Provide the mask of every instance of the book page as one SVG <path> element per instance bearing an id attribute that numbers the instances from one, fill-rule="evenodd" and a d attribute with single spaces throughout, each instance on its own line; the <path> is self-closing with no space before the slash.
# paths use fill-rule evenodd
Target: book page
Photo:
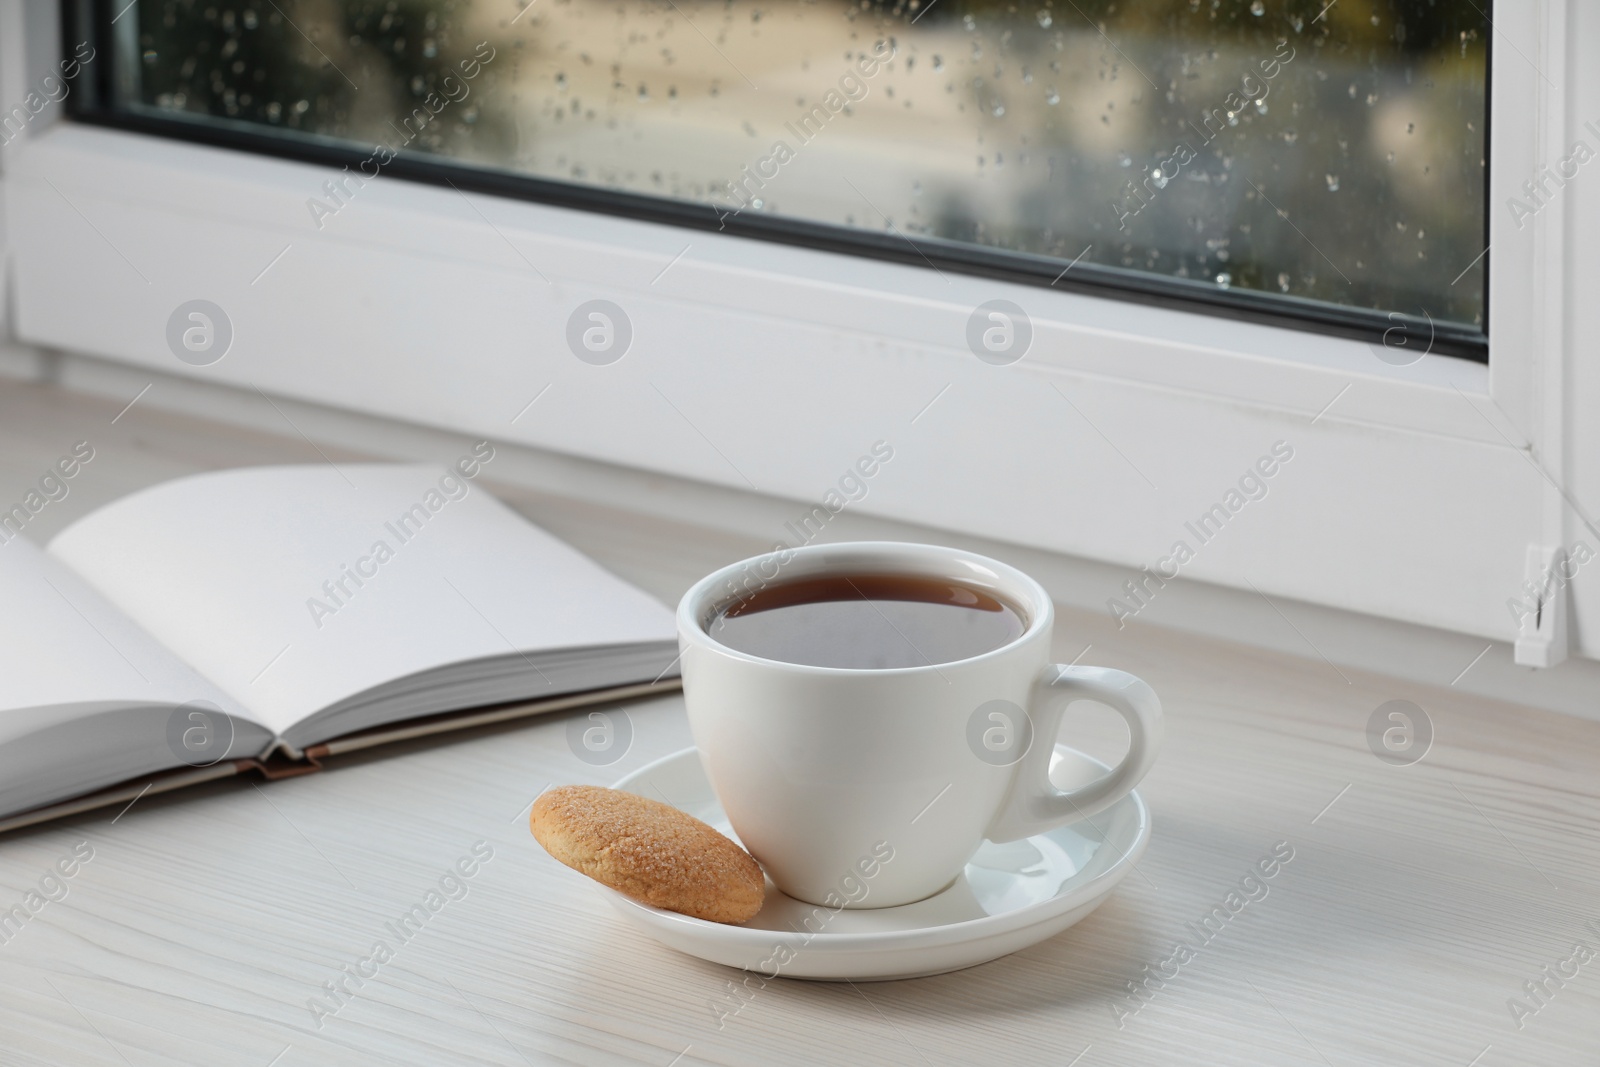
<path id="1" fill-rule="evenodd" d="M 24 537 L 15 537 L 0 545 L 0 745 L 43 722 L 72 714 L 71 710 L 142 704 L 180 705 L 197 700 L 211 702 L 230 714 L 247 715 L 243 708 L 168 650 L 71 571 Z"/>
<path id="2" fill-rule="evenodd" d="M 184 766 L 214 766 L 226 759 L 261 756 L 272 739 L 234 700 L 193 670 L 73 573 L 23 537 L 0 543 L 0 814 L 9 814 L 94 790 L 137 775 Z"/>
<path id="3" fill-rule="evenodd" d="M 453 663 L 517 653 L 676 640 L 673 615 L 666 607 L 523 519 L 457 470 L 383 463 L 252 468 L 192 476 L 136 493 L 87 516 L 59 535 L 49 549 L 144 627 L 280 734 L 320 710 L 385 683 Z"/>

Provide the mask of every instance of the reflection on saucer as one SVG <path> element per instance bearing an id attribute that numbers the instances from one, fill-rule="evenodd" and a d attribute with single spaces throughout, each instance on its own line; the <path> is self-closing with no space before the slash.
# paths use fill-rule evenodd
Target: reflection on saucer
<path id="1" fill-rule="evenodd" d="M 687 954 L 741 969 L 771 971 L 773 958 L 785 960 L 775 976 L 828 980 L 883 980 L 936 974 L 984 963 L 1055 935 L 1093 911 L 1131 870 L 1149 840 L 1151 821 L 1137 790 L 1092 820 L 1070 824 L 1017 842 L 984 843 L 950 886 L 924 900 L 892 908 L 834 910 L 797 901 L 770 887 L 762 912 L 742 926 L 720 925 L 653 908 L 603 888 L 624 919 L 652 937 Z M 616 788 L 667 800 L 737 840 L 703 770 L 696 750 L 691 748 L 644 767 L 616 783 Z M 1060 789 L 1106 774 L 1103 763 L 1060 745 L 1052 758 L 1051 779 Z M 775 955 L 778 943 L 792 950 Z"/>

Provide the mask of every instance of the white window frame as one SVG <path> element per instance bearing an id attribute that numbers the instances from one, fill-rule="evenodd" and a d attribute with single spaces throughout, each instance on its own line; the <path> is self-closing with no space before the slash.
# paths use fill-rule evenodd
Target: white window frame
<path id="1" fill-rule="evenodd" d="M 332 173 L 323 167 L 58 121 L 0 153 L 13 330 L 25 343 L 806 501 L 816 501 L 878 439 L 896 451 L 856 508 L 1127 566 L 1154 564 L 1274 441 L 1290 441 L 1297 458 L 1183 569 L 1184 576 L 1504 641 L 1517 634 L 1506 600 L 1521 595 L 1529 546 L 1600 545 L 1552 483 L 1577 500 L 1600 501 L 1600 470 L 1573 467 L 1574 449 L 1595 444 L 1568 416 L 1600 401 L 1597 335 L 1574 296 L 1600 279 L 1578 250 L 1594 246 L 1598 178 L 1586 173 L 1519 229 L 1505 205 L 1523 181 L 1560 159 L 1585 118 L 1600 118 L 1600 91 L 1571 57 L 1600 43 L 1594 17 L 1557 0 L 1497 4 L 1491 87 L 1489 366 L 1432 354 L 1411 367 L 1391 367 L 1358 341 L 380 178 L 319 230 L 305 205 Z M 178 304 L 198 297 L 218 303 L 232 318 L 236 340 L 226 359 L 205 368 L 179 363 L 164 345 L 166 319 Z M 964 346 L 966 322 L 975 305 L 1001 297 L 1027 309 L 1036 333 L 1027 359 L 1006 368 L 980 363 Z M 563 344 L 567 316 L 594 297 L 619 303 L 633 319 L 634 346 L 620 362 L 599 368 L 578 361 Z M 0 51 L 0 88 L 12 94 L 53 57 Z M 1574 619 L 1600 613 L 1599 565 L 1572 583 Z M 1572 626 L 1576 651 L 1600 657 L 1600 627 Z M 24 0 L 0 0 L 0 20 L 21 20 Z"/>

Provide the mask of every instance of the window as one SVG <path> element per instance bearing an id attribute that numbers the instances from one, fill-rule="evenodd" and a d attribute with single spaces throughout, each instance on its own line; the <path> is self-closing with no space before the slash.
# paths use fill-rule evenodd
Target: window
<path id="1" fill-rule="evenodd" d="M 1403 0 L 1034 0 L 1028 4 L 954 0 L 746 0 L 595 3 L 569 0 L 196 0 L 134 0 L 131 9 L 101 14 L 113 62 L 106 93 L 83 116 L 121 125 L 347 165 L 353 176 L 306 206 L 319 225 L 374 174 L 387 173 L 972 273 L 1221 312 L 1485 359 L 1488 17 L 1476 5 Z"/>
<path id="2" fill-rule="evenodd" d="M 1014 12 L 941 0 L 914 10 L 791 6 L 661 0 L 658 7 L 613 2 L 604 51 L 556 25 L 596 6 L 502 0 L 443 8 L 340 8 L 335 0 L 269 0 L 208 6 L 151 10 L 140 0 L 63 0 L 94 17 L 67 17 L 60 47 L 21 48 L 19 34 L 0 35 L 0 74 L 31 86 L 84 43 L 97 49 L 63 100 L 76 122 L 35 121 L 4 153 L 8 293 L 23 342 L 68 353 L 60 372 L 99 382 L 122 403 L 206 386 L 234 390 L 280 430 L 284 417 L 256 394 L 355 412 L 612 464 L 793 500 L 811 500 L 875 439 L 896 447 L 893 478 L 877 481 L 859 511 L 1137 569 L 1169 552 L 1173 535 L 1275 440 L 1297 448 L 1296 476 L 1184 571 L 1200 581 L 1504 640 L 1530 555 L 1587 535 L 1569 502 L 1595 499 L 1590 422 L 1594 267 L 1588 173 L 1600 87 L 1580 61 L 1598 42 L 1589 6 L 1341 0 L 1174 4 L 1040 1 Z M 1028 33 L 1090 57 L 1063 63 L 1054 117 L 1104 94 L 1084 129 L 1146 135 L 1106 151 L 1074 141 L 1077 165 L 1114 168 L 1117 185 L 992 196 L 1042 140 L 1027 96 L 1049 65 L 1002 58 Z M 879 40 L 895 52 L 777 172 L 743 210 L 727 186 L 772 147 Z M 912 91 L 940 56 L 952 114 L 983 123 L 985 171 L 976 172 L 978 133 L 951 120 L 923 127 L 950 144 L 866 134 L 873 107 L 933 107 Z M 227 358 L 195 367 L 171 352 L 164 330 L 175 310 L 198 298 L 223 308 L 235 329 Z M 571 351 L 569 327 L 598 299 L 627 313 L 632 348 L 602 367 Z M 1157 191 L 1148 168 L 1171 157 L 1180 118 L 1236 150 L 1225 182 L 1200 180 L 1200 151 Z M 1032 323 L 1025 358 L 998 366 L 975 349 L 971 328 L 998 299 L 1020 306 Z M 1257 61 L 1267 113 L 1240 72 L 1237 127 L 1199 90 L 1229 54 Z M 916 189 L 888 196 L 897 151 L 915 160 L 924 201 L 968 230 L 909 215 Z M 767 53 L 779 11 L 818 20 L 833 11 L 836 49 L 809 49 L 795 23 Z M 825 162 L 894 222 L 894 230 L 816 181 L 790 181 Z M 1193 218 L 1214 229 L 1187 247 L 1189 278 L 1160 246 Z M 1324 254 L 1359 288 L 1296 291 L 1293 267 L 1330 280 Z M 1005 88 L 1003 115 L 973 115 L 976 78 Z M 1430 317 L 1438 334 L 1427 359 L 1382 359 L 1393 332 L 1426 352 Z M 1062 247 L 1039 244 L 1052 216 L 1090 227 Z M 579 85 L 584 55 L 620 68 L 596 89 Z M 642 55 L 665 49 L 671 78 L 640 77 Z M 380 142 L 398 152 L 375 182 L 361 172 Z M 1259 63 L 1286 41 L 1295 53 L 1269 78 Z M 1135 65 L 1174 96 L 1133 89 Z M 1127 221 L 1129 249 L 1093 240 Z M 275 43 L 280 63 L 237 52 Z M 690 93 L 690 68 L 720 80 Z M 1169 225 L 1181 195 L 1200 205 Z M 1577 580 L 1573 603 L 1597 604 Z"/>

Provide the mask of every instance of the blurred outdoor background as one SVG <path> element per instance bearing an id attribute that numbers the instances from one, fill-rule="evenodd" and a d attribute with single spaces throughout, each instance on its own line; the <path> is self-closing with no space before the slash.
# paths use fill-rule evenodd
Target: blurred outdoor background
<path id="1" fill-rule="evenodd" d="M 1253 0 L 937 0 L 932 4 L 859 0 L 139 0 L 119 39 L 119 107 L 395 148 L 544 178 L 739 209 L 728 187 L 783 142 L 793 153 L 746 211 L 1059 257 L 1324 301 L 1483 325 L 1484 251 L 1487 0 Z M 804 143 L 791 129 L 872 51 L 893 55 L 856 100 Z M 494 52 L 466 87 L 445 81 L 483 42 Z"/>

